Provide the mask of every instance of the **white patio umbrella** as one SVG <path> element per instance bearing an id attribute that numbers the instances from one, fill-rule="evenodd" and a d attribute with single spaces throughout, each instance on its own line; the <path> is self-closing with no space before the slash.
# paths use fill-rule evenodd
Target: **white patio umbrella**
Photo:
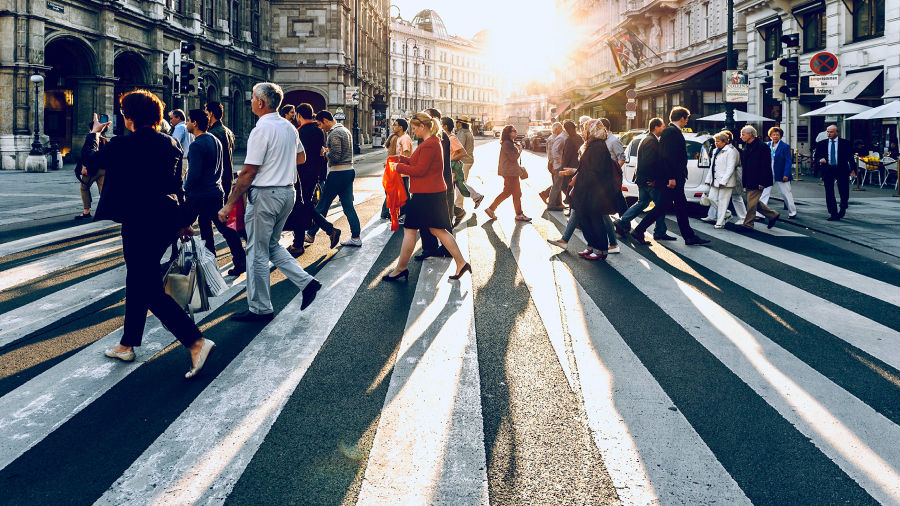
<path id="1" fill-rule="evenodd" d="M 753 122 L 776 121 L 772 119 L 738 110 L 734 110 L 734 120 L 737 122 Z M 720 122 L 724 122 L 726 119 L 726 113 L 724 112 L 719 113 L 699 118 L 696 121 Z"/>
<path id="2" fill-rule="evenodd" d="M 846 120 L 863 120 L 892 118 L 900 118 L 900 101 L 893 101 L 870 109 L 850 117 Z"/>
<path id="3" fill-rule="evenodd" d="M 801 115 L 802 117 L 819 116 L 842 116 L 856 114 L 869 110 L 871 107 L 844 101 L 840 101 L 828 105 L 819 109 L 814 110 Z"/>

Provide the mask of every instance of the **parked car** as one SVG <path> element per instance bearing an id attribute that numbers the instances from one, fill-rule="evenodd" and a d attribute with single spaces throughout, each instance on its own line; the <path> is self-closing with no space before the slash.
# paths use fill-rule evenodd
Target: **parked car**
<path id="1" fill-rule="evenodd" d="M 701 197 L 708 191 L 709 186 L 703 183 L 710 166 L 711 154 L 714 148 L 713 139 L 711 135 L 686 132 L 684 134 L 688 159 L 688 175 L 684 190 L 686 199 L 690 202 L 699 202 Z M 626 162 L 623 168 L 623 192 L 628 200 L 632 201 L 638 199 L 638 189 L 633 180 L 638 160 L 638 146 L 645 137 L 647 133 L 642 133 L 633 137 L 627 145 L 626 152 Z"/>
<path id="2" fill-rule="evenodd" d="M 542 151 L 546 150 L 547 141 L 553 130 L 549 127 L 541 126 L 531 126 L 525 136 L 524 143 L 525 148 L 535 151 Z"/>
<path id="3" fill-rule="evenodd" d="M 647 133 L 647 129 L 633 129 L 622 133 L 618 134 L 623 145 L 626 146 L 630 143 L 633 138 L 638 135 Z"/>
<path id="4" fill-rule="evenodd" d="M 499 138 L 501 134 L 503 129 L 506 125 L 506 123 L 504 122 L 493 122 L 492 124 L 491 131 L 493 135 L 495 138 Z"/>

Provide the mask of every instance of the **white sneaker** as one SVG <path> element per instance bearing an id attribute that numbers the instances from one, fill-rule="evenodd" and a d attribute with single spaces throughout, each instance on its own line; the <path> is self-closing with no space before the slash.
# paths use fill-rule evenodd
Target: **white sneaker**
<path id="1" fill-rule="evenodd" d="M 620 253 L 620 247 L 618 246 L 612 246 L 607 249 L 607 253 L 610 254 L 615 254 Z"/>
<path id="2" fill-rule="evenodd" d="M 729 221 L 732 217 L 732 214 L 730 210 L 726 210 L 725 217 L 725 221 Z"/>
<path id="3" fill-rule="evenodd" d="M 340 244 L 343 246 L 361 247 L 362 246 L 362 242 L 360 238 L 351 238 L 349 239 L 341 242 Z"/>

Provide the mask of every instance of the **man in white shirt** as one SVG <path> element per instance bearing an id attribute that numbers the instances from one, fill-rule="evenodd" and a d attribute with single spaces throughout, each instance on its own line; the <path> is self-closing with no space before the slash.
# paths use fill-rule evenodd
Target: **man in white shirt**
<path id="1" fill-rule="evenodd" d="M 552 185 L 548 196 L 547 209 L 551 211 L 557 211 L 564 210 L 562 199 L 563 186 L 568 177 L 557 174 L 562 169 L 563 153 L 568 136 L 565 132 L 560 122 L 555 122 L 552 126 L 552 135 L 548 141 L 547 150 L 552 176 Z"/>
<path id="2" fill-rule="evenodd" d="M 173 128 L 172 133 L 172 137 L 178 141 L 184 154 L 182 161 L 182 177 L 185 178 L 188 168 L 188 157 L 190 145 L 195 137 L 186 129 L 186 117 L 184 111 L 180 109 L 175 109 L 169 113 Z"/>
<path id="3" fill-rule="evenodd" d="M 296 196 L 294 186 L 297 179 L 296 166 L 305 163 L 306 156 L 296 128 L 277 113 L 283 98 L 283 92 L 277 84 L 264 82 L 254 86 L 251 101 L 252 112 L 259 118 L 248 139 L 244 166 L 226 204 L 218 213 L 220 221 L 225 221 L 234 204 L 246 193 L 247 197 L 245 220 L 247 235 L 247 295 L 249 310 L 231 316 L 236 321 L 270 321 L 274 318 L 270 294 L 269 260 L 291 281 L 302 290 L 301 311 L 312 302 L 322 285 L 304 270 L 279 242 L 282 230 L 292 210 Z"/>

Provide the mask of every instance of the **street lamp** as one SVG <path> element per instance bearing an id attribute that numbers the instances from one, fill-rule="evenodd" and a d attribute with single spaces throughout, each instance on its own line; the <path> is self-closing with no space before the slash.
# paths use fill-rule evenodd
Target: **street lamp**
<path id="1" fill-rule="evenodd" d="M 420 58 L 424 65 L 424 57 L 421 57 L 418 54 L 418 48 L 414 46 L 414 70 L 415 74 L 414 91 L 414 101 L 413 105 L 415 110 L 419 109 L 418 97 L 418 93 L 419 63 Z"/>
<path id="2" fill-rule="evenodd" d="M 35 85 L 34 92 L 34 139 L 32 144 L 32 148 L 29 154 L 32 156 L 43 156 L 43 149 L 39 137 L 39 89 L 40 85 L 44 80 L 43 76 L 37 74 L 30 76 L 30 81 Z"/>
<path id="3" fill-rule="evenodd" d="M 414 43 L 414 48 L 417 48 L 417 40 L 412 37 L 408 37 L 404 42 L 404 104 L 406 112 L 410 111 L 409 105 L 408 82 L 408 44 L 411 39 Z"/>
<path id="4" fill-rule="evenodd" d="M 359 100 L 361 95 L 359 85 L 358 62 L 359 14 L 359 0 L 355 0 L 354 28 L 354 67 L 353 76 L 354 86 L 357 92 L 357 96 L 353 108 L 354 113 L 353 120 L 353 153 L 358 155 L 361 151 L 359 138 L 360 134 L 358 118 L 359 110 Z"/>
<path id="5" fill-rule="evenodd" d="M 734 0 L 726 0 L 727 4 L 727 44 L 726 69 L 731 70 L 735 68 L 736 64 L 733 45 L 734 31 L 733 23 L 734 13 Z M 726 127 L 730 132 L 734 132 L 735 127 L 734 114 L 734 103 L 726 101 Z"/>

